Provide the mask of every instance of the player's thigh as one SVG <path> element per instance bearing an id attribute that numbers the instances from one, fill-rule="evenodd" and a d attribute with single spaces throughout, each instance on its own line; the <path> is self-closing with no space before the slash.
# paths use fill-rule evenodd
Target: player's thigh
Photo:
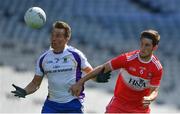
<path id="1" fill-rule="evenodd" d="M 124 112 L 119 109 L 119 108 L 112 106 L 107 106 L 106 108 L 106 112 L 104 113 L 122 113 Z"/>
<path id="2" fill-rule="evenodd" d="M 52 104 L 48 101 L 46 100 L 42 108 L 41 114 L 42 112 L 42 114 L 45 113 L 57 113 L 57 110 L 54 108 L 53 108 Z"/>
<path id="3" fill-rule="evenodd" d="M 75 99 L 73 100 L 68 103 L 67 104 L 67 109 L 70 111 L 67 113 L 83 113 L 83 106 L 81 102 L 77 99 Z"/>
<path id="4" fill-rule="evenodd" d="M 120 110 L 120 108 L 116 99 L 113 97 L 109 103 L 106 108 L 106 113 L 122 113 L 125 111 Z"/>

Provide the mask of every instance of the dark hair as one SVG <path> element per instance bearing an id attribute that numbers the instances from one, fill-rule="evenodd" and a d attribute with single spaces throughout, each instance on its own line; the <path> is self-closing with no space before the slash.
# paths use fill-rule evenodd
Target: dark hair
<path id="1" fill-rule="evenodd" d="M 71 30 L 70 26 L 66 23 L 62 21 L 57 21 L 53 23 L 53 28 L 64 29 L 65 31 L 65 37 L 69 38 L 70 40 L 71 34 Z"/>
<path id="2" fill-rule="evenodd" d="M 146 38 L 151 39 L 153 44 L 153 46 L 158 45 L 158 44 L 160 40 L 160 36 L 158 32 L 154 30 L 148 29 L 150 30 L 146 30 L 142 32 L 141 33 L 141 38 L 139 39 Z"/>

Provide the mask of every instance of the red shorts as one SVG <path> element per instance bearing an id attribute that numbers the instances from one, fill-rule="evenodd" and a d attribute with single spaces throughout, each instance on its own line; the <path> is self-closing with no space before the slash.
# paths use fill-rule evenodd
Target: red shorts
<path id="1" fill-rule="evenodd" d="M 117 98 L 113 97 L 110 102 L 106 108 L 106 113 L 144 113 L 149 114 L 150 113 L 150 109 L 148 108 L 147 108 L 143 110 L 141 109 L 143 108 L 140 108 L 134 109 L 134 104 L 132 109 L 129 105 L 126 104 L 128 103 L 123 103 L 119 102 L 119 100 Z"/>
<path id="2" fill-rule="evenodd" d="M 116 107 L 111 106 L 107 106 L 106 109 L 106 113 L 124 113 L 126 112 Z"/>

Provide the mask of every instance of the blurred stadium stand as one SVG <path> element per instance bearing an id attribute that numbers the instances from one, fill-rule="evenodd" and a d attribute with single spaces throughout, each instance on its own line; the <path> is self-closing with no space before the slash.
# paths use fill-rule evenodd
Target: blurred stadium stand
<path id="1" fill-rule="evenodd" d="M 0 0 L 0 51 L 0 65 L 1 67 L 5 65 L 13 67 L 16 71 L 22 71 L 33 70 L 35 61 L 42 52 L 49 48 L 49 44 L 50 30 L 52 22 L 57 20 L 61 20 L 69 23 L 72 28 L 72 39 L 70 43 L 76 47 L 80 48 L 86 55 L 92 65 L 96 66 L 121 53 L 129 51 L 138 48 L 139 38 L 140 32 L 146 29 L 154 29 L 160 32 L 161 38 L 159 49 L 156 53 L 164 67 L 164 76 L 162 81 L 162 85 L 160 89 L 160 94 L 157 100 L 157 104 L 173 104 L 180 109 L 179 95 L 180 93 L 179 83 L 180 59 L 180 42 L 179 38 L 180 22 L 180 0 L 103 0 Z M 34 30 L 26 26 L 23 19 L 24 14 L 27 9 L 33 6 L 38 6 L 45 10 L 47 17 L 47 23 L 41 30 Z"/>

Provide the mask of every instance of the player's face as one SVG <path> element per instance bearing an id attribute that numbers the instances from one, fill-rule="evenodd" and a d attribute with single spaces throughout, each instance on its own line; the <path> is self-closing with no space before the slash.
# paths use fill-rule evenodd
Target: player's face
<path id="1" fill-rule="evenodd" d="M 68 41 L 68 38 L 65 37 L 65 30 L 63 29 L 54 28 L 51 35 L 51 47 L 55 50 L 62 50 L 62 48 L 64 48 Z"/>
<path id="2" fill-rule="evenodd" d="M 140 57 L 143 58 L 150 58 L 152 54 L 153 50 L 153 47 L 152 40 L 147 38 L 142 38 L 140 44 Z"/>

